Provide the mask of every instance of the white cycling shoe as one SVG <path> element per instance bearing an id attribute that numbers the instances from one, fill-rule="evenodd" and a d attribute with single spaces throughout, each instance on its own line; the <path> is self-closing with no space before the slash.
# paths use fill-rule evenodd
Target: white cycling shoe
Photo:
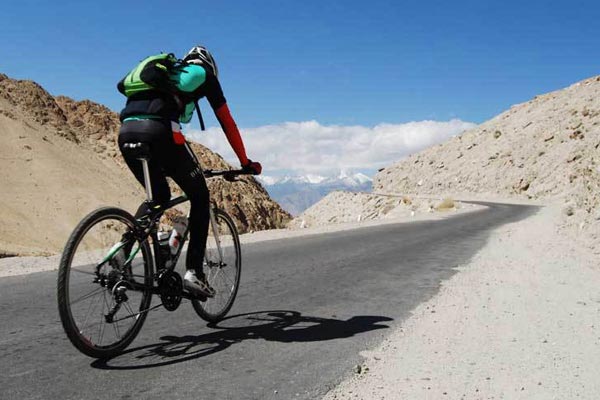
<path id="1" fill-rule="evenodd" d="M 187 291 L 196 296 L 201 297 L 213 297 L 216 293 L 214 289 L 209 285 L 204 274 L 202 274 L 199 278 L 194 270 L 187 270 L 187 271 L 184 277 L 184 287 Z"/>

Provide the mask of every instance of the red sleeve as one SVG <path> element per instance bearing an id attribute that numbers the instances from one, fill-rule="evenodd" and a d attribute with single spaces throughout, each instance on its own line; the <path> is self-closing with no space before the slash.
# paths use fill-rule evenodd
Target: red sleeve
<path id="1" fill-rule="evenodd" d="M 248 160 L 240 133 L 226 103 L 225 103 L 215 110 L 215 114 L 232 148 L 236 154 L 242 166 L 248 164 Z"/>

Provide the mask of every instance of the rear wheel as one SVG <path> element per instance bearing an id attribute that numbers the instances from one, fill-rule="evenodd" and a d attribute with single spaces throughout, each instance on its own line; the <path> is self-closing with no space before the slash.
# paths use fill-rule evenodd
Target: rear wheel
<path id="1" fill-rule="evenodd" d="M 133 233 L 136 222 L 133 217 L 125 211 L 117 208 L 102 208 L 92 212 L 81 221 L 70 236 L 63 253 L 59 268 L 57 291 L 60 318 L 66 334 L 75 347 L 85 354 L 97 358 L 107 358 L 118 354 L 135 338 L 144 321 L 151 302 L 152 266 L 152 254 L 147 240 L 141 242 L 135 239 Z"/>
<path id="2" fill-rule="evenodd" d="M 238 234 L 235 225 L 229 216 L 222 210 L 214 209 L 214 218 L 210 224 L 203 267 L 203 271 L 210 286 L 214 288 L 216 293 L 214 297 L 210 298 L 203 302 L 198 300 L 192 300 L 192 305 L 199 316 L 209 322 L 217 322 L 224 318 L 231 308 L 238 291 L 241 273 L 241 252 Z"/>

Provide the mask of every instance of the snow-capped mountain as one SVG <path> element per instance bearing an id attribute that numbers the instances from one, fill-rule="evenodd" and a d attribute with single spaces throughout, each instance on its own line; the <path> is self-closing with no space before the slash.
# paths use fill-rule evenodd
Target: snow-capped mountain
<path id="1" fill-rule="evenodd" d="M 332 177 L 326 177 L 318 175 L 314 175 L 310 174 L 298 176 L 289 176 L 277 177 L 260 175 L 257 178 L 265 187 L 286 184 L 308 184 L 312 185 L 331 184 L 337 184 L 342 183 L 349 186 L 360 186 L 366 183 L 371 183 L 373 180 L 363 173 L 357 173 L 349 175 L 347 172 L 343 171 L 338 176 Z"/>
<path id="2" fill-rule="evenodd" d="M 285 176 L 281 177 L 263 176 L 257 177 L 271 196 L 286 210 L 293 215 L 297 215 L 318 201 L 332 191 L 336 190 L 359 191 L 370 191 L 372 182 L 371 178 L 362 173 L 356 173 L 352 174 L 342 170 L 339 175 L 331 177 L 317 175 Z"/>
<path id="3" fill-rule="evenodd" d="M 319 184 L 324 181 L 328 179 L 328 178 L 319 175 L 315 175 L 307 174 L 309 175 L 297 176 L 286 176 L 282 177 L 258 176 L 258 180 L 262 183 L 267 186 L 279 184 L 293 183 L 302 184 Z"/>

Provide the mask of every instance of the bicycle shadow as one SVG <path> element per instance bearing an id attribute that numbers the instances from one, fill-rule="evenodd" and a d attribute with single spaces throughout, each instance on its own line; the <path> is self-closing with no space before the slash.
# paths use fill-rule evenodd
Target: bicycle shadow
<path id="1" fill-rule="evenodd" d="M 364 332 L 390 327 L 380 322 L 392 321 L 392 318 L 380 316 L 355 316 L 345 320 L 307 316 L 303 316 L 300 312 L 285 310 L 271 310 L 240 314 L 228 317 L 216 324 L 208 324 L 214 331 L 207 334 L 178 336 L 163 336 L 158 343 L 132 348 L 113 358 L 93 361 L 91 366 L 98 369 L 131 370 L 159 367 L 187 361 L 207 356 L 226 349 L 232 345 L 247 340 L 260 339 L 285 343 L 323 341 L 347 338 Z"/>

